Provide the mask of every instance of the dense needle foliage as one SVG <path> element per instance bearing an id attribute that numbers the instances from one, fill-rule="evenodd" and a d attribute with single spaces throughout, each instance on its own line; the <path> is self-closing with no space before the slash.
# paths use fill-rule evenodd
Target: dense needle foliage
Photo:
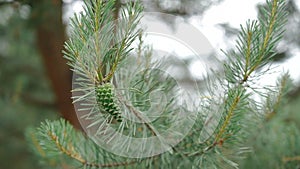
<path id="1" fill-rule="evenodd" d="M 161 61 L 153 61 L 151 49 L 142 45 L 143 31 L 138 25 L 142 15 L 142 7 L 139 1 L 127 4 L 121 11 L 120 17 L 116 22 L 112 14 L 114 10 L 114 0 L 105 1 L 97 0 L 85 3 L 85 11 L 72 19 L 72 31 L 70 40 L 66 42 L 64 54 L 74 73 L 74 81 L 73 100 L 79 111 L 79 118 L 91 121 L 86 129 L 87 136 L 74 130 L 69 123 L 62 120 L 44 122 L 31 136 L 38 154 L 54 166 L 66 165 L 87 168 L 119 167 L 126 168 L 238 168 L 242 165 L 248 166 L 251 164 L 243 163 L 243 159 L 248 157 L 256 147 L 251 140 L 259 141 L 261 136 L 259 131 L 273 125 L 268 125 L 275 114 L 280 113 L 285 94 L 289 91 L 291 83 L 288 73 L 284 73 L 279 79 L 276 86 L 258 86 L 257 81 L 269 72 L 269 63 L 275 54 L 276 45 L 282 37 L 286 20 L 285 0 L 268 0 L 266 6 L 260 10 L 264 12 L 258 20 L 246 22 L 245 26 L 241 26 L 235 49 L 224 53 L 228 59 L 224 62 L 223 72 L 214 72 L 213 76 L 207 77 L 207 93 L 197 97 L 202 100 L 194 103 L 185 102 L 181 105 L 177 104 L 179 90 L 174 79 L 166 76 L 160 69 L 171 66 Z M 193 120 L 192 126 L 184 138 L 165 152 L 151 156 L 144 156 L 138 153 L 132 158 L 117 155 L 96 144 L 100 142 L 96 136 L 100 135 L 120 146 L 126 143 L 135 143 L 133 139 L 124 139 L 103 134 L 105 127 L 110 126 L 115 130 L 131 138 L 144 138 L 161 135 L 159 133 L 177 125 L 188 125 Z M 279 164 L 272 167 L 284 167 L 291 164 L 294 154 L 285 154 L 287 157 L 279 157 Z M 189 120 L 177 123 L 176 115 L 180 114 L 180 110 L 184 110 Z M 148 154 L 156 145 L 136 147 Z M 132 44 L 137 41 L 141 44 L 137 51 L 133 49 Z M 154 106 L 148 100 L 154 98 L 159 103 Z M 197 107 L 192 110 L 186 108 L 189 103 Z M 300 132 L 295 128 L 291 127 L 292 132 Z M 299 144 L 299 140 L 295 140 L 294 145 Z M 156 97 L 162 95 L 167 97 Z"/>

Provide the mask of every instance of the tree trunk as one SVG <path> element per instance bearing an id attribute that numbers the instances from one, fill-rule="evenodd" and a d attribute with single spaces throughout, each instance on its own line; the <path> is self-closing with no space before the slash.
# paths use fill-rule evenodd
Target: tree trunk
<path id="1" fill-rule="evenodd" d="M 69 121 L 75 128 L 80 129 L 80 124 L 75 113 L 71 98 L 72 74 L 69 68 L 66 64 L 66 60 L 62 56 L 63 45 L 66 38 L 65 33 L 65 28 L 62 21 L 62 0 L 41 0 L 33 3 L 33 9 L 32 18 L 36 25 L 36 30 L 37 46 L 41 54 L 42 60 L 43 60 L 47 75 L 50 81 L 51 85 L 56 97 L 56 103 L 59 110 L 63 117 Z"/>

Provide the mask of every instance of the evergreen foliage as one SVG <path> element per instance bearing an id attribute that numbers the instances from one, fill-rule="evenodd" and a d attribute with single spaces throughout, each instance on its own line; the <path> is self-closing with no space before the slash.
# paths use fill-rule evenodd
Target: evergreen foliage
<path id="1" fill-rule="evenodd" d="M 149 157 L 139 154 L 134 158 L 128 158 L 113 154 L 96 144 L 97 140 L 92 140 L 78 131 L 74 130 L 71 125 L 63 120 L 47 121 L 32 133 L 31 138 L 36 141 L 34 145 L 39 155 L 58 167 L 66 162 L 70 166 L 86 168 L 107 168 L 111 167 L 130 168 L 235 168 L 250 165 L 242 162 L 250 153 L 253 149 L 252 139 L 264 139 L 262 134 L 256 137 L 262 125 L 265 131 L 272 130 L 271 120 L 273 116 L 280 113 L 284 95 L 289 91 L 291 82 L 288 74 L 281 75 L 275 87 L 263 86 L 258 95 L 255 86 L 258 79 L 269 73 L 269 68 L 265 69 L 274 55 L 276 45 L 282 37 L 286 20 L 285 0 L 277 0 L 267 1 L 267 5 L 261 9 L 263 13 L 257 21 L 249 21 L 242 27 L 234 50 L 223 53 L 227 56 L 227 60 L 224 64 L 224 72 L 214 72 L 214 77 L 207 78 L 207 87 L 208 95 L 200 96 L 201 104 L 196 105 L 198 110 L 191 112 L 182 105 L 176 105 L 177 98 L 174 94 L 178 89 L 173 79 L 169 78 L 161 79 L 165 76 L 158 68 L 170 66 L 157 62 L 153 62 L 148 59 L 152 57 L 151 49 L 142 47 L 142 31 L 138 26 L 142 10 L 140 2 L 130 3 L 121 11 L 120 19 L 116 22 L 112 16 L 114 0 L 104 1 L 98 0 L 85 3 L 85 11 L 79 16 L 75 16 L 72 20 L 73 31 L 70 39 L 66 44 L 64 53 L 75 75 L 74 93 L 81 93 L 73 95 L 74 105 L 83 102 L 90 106 L 81 110 L 89 112 L 84 116 L 89 118 L 92 122 L 89 127 L 98 129 L 95 135 L 102 134 L 101 127 L 111 122 L 112 126 L 121 133 L 131 137 L 143 138 L 152 136 L 173 126 L 174 117 L 179 109 L 184 109 L 187 116 L 195 121 L 188 134 L 177 144 L 166 152 Z M 157 98 L 159 103 L 164 103 L 161 107 L 153 108 L 148 101 L 153 92 L 162 92 L 169 99 Z M 288 154 L 276 164 L 269 166 L 284 168 L 286 163 L 297 158 L 294 154 Z M 135 54 L 132 48 L 132 42 L 140 40 L 140 47 Z M 131 139 L 123 140 L 117 139 L 111 141 L 120 145 L 132 141 Z M 156 145 L 152 147 L 138 147 L 144 152 L 151 151 Z M 295 139 L 290 139 L 295 148 L 300 142 Z M 291 126 L 290 133 L 300 133 L 295 127 Z M 265 102 L 259 102 L 256 97 L 260 97 Z M 297 164 L 288 163 L 289 168 Z M 122 77 L 126 77 L 127 81 L 122 81 Z M 158 87 L 154 91 L 153 86 Z M 108 113 L 102 113 L 101 109 Z M 141 123 L 135 123 L 138 119 Z M 127 94 L 125 89 L 129 89 Z M 143 110 L 145 114 L 139 112 Z M 158 115 L 154 113 L 162 112 Z M 278 151 L 278 155 L 282 152 Z"/>

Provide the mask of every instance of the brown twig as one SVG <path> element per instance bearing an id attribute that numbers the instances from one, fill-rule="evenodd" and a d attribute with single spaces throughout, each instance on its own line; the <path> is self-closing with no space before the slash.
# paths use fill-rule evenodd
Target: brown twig
<path id="1" fill-rule="evenodd" d="M 283 157 L 282 160 L 284 163 L 295 161 L 300 161 L 300 156 L 296 156 L 294 157 Z"/>

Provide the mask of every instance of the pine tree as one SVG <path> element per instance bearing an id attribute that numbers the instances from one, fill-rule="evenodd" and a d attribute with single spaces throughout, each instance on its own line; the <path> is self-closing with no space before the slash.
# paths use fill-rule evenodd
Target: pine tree
<path id="1" fill-rule="evenodd" d="M 169 77 L 161 69 L 170 66 L 159 61 L 153 61 L 151 48 L 143 45 L 143 30 L 138 26 L 141 18 L 143 9 L 140 2 L 128 3 L 121 11 L 120 19 L 115 21 L 113 17 L 114 6 L 115 0 L 103 1 L 98 0 L 90 2 L 86 2 L 84 12 L 72 19 L 72 31 L 70 39 L 65 44 L 64 57 L 68 60 L 74 74 L 73 81 L 73 96 L 74 104 L 86 133 L 74 130 L 69 123 L 62 119 L 55 121 L 44 121 L 39 128 L 29 131 L 28 137 L 32 140 L 34 151 L 52 167 L 60 168 L 64 167 L 101 168 L 226 168 L 239 168 L 241 161 L 249 155 L 252 149 L 250 140 L 255 138 L 257 131 L 267 124 L 274 115 L 280 113 L 284 95 L 289 91 L 291 82 L 288 73 L 284 73 L 279 79 L 276 87 L 264 86 L 257 87 L 257 79 L 267 76 L 270 71 L 268 65 L 275 54 L 276 45 L 283 35 L 286 20 L 285 1 L 279 0 L 267 1 L 267 5 L 261 9 L 262 14 L 256 21 L 248 21 L 245 26 L 241 26 L 235 49 L 224 53 L 227 58 L 223 65 L 223 72 L 213 72 L 213 76 L 207 78 L 207 91 L 205 95 L 199 95 L 200 102 L 193 102 L 187 99 L 178 105 L 178 91 L 182 91 L 176 84 L 175 80 Z M 286 167 L 283 163 L 294 158 L 287 157 L 277 166 Z M 138 50 L 133 50 L 132 44 L 139 40 Z M 156 138 L 148 143 L 146 138 Z M 197 108 L 189 109 L 190 104 Z"/>

